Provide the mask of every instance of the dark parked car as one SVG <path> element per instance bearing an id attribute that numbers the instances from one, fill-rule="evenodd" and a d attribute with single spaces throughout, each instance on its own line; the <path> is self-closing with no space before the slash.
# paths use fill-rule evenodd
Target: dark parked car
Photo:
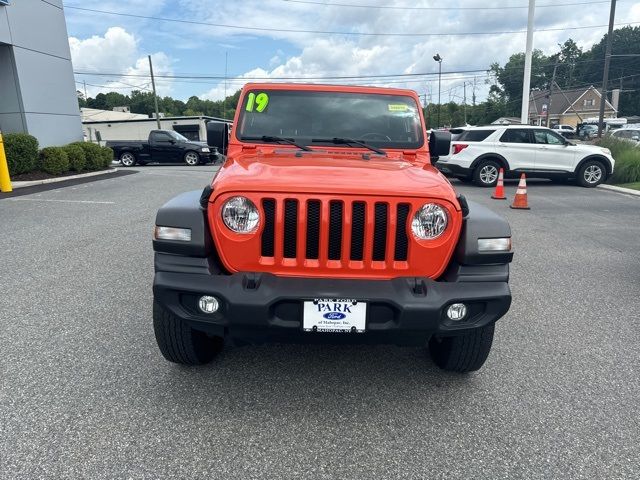
<path id="1" fill-rule="evenodd" d="M 106 146 L 113 149 L 115 158 L 124 166 L 144 165 L 151 162 L 160 163 L 172 163 L 183 162 L 192 166 L 204 163 L 215 162 L 218 157 L 217 149 L 209 147 L 205 142 L 198 142 L 189 140 L 177 132 L 169 130 L 151 130 L 147 141 L 107 141 Z"/>

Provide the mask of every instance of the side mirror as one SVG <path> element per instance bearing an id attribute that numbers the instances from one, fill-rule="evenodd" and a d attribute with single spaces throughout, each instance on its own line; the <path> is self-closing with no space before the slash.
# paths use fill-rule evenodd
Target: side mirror
<path id="1" fill-rule="evenodd" d="M 169 143 L 173 145 L 176 144 L 176 140 L 172 139 L 171 140 L 170 138 Z"/>
<path id="2" fill-rule="evenodd" d="M 451 136 L 450 132 L 442 131 L 432 131 L 429 137 L 429 148 L 431 159 L 431 163 L 435 164 L 439 157 L 447 155 L 450 153 L 451 143 Z"/>
<path id="3" fill-rule="evenodd" d="M 229 135 L 229 125 L 225 122 L 211 121 L 206 124 L 207 132 L 207 144 L 211 147 L 217 147 L 218 151 L 224 155 L 226 155 Z"/>

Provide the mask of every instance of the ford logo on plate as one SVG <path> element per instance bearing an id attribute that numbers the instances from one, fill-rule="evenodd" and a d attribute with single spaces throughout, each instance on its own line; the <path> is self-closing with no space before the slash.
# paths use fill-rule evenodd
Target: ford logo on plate
<path id="1" fill-rule="evenodd" d="M 329 320 L 340 320 L 345 318 L 346 316 L 345 314 L 338 312 L 331 312 L 323 314 L 323 317 Z"/>

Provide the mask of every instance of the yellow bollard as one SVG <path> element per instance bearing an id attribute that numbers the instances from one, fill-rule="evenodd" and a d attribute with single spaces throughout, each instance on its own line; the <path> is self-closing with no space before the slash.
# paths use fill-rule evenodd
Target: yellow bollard
<path id="1" fill-rule="evenodd" d="M 12 187 L 8 167 L 7 161 L 4 149 L 4 145 L 1 132 L 0 134 L 0 191 L 5 192 L 12 192 Z"/>

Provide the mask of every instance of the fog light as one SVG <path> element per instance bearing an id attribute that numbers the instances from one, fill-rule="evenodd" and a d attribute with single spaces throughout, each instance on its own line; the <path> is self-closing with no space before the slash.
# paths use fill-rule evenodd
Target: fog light
<path id="1" fill-rule="evenodd" d="M 447 316 L 450 320 L 457 321 L 461 320 L 465 317 L 467 312 L 467 308 L 465 304 L 461 303 L 456 303 L 449 306 L 447 310 Z"/>
<path id="2" fill-rule="evenodd" d="M 205 313 L 209 314 L 214 313 L 218 310 L 219 306 L 219 302 L 215 297 L 209 296 L 202 296 L 199 300 L 198 305 L 200 310 Z"/>

